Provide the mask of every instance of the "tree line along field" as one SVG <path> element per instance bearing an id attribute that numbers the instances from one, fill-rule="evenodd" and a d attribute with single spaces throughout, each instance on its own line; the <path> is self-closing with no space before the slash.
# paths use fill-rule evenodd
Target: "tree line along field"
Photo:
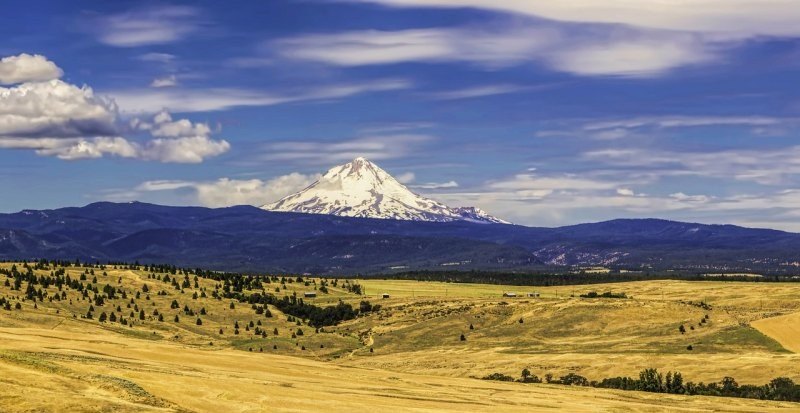
<path id="1" fill-rule="evenodd" d="M 687 380 L 714 382 L 731 375 L 741 384 L 764 384 L 777 377 L 800 379 L 797 355 L 789 351 L 792 334 L 774 335 L 781 328 L 762 329 L 776 340 L 753 327 L 772 317 L 797 312 L 800 286 L 793 284 L 657 281 L 563 287 L 522 287 L 387 280 L 353 280 L 292 277 L 237 277 L 165 267 L 127 266 L 63 266 L 46 263 L 2 263 L 0 269 L 0 369 L 6 371 L 7 392 L 0 392 L 0 406 L 21 398 L 8 390 L 38 376 L 63 386 L 58 393 L 76 393 L 87 376 L 107 369 L 115 379 L 93 378 L 84 390 L 121 409 L 120 401 L 160 409 L 207 411 L 221 400 L 250 400 L 249 409 L 259 409 L 241 390 L 264 391 L 274 400 L 281 387 L 323 386 L 316 372 L 347 377 L 355 386 L 380 381 L 382 390 L 348 390 L 327 382 L 337 392 L 355 391 L 366 402 L 387 403 L 387 388 L 409 397 L 400 407 L 424 406 L 433 410 L 458 410 L 459 402 L 472 403 L 470 410 L 533 402 L 512 397 L 492 397 L 490 403 L 456 393 L 438 394 L 415 380 L 470 387 L 472 394 L 497 394 L 497 385 L 512 392 L 547 394 L 548 400 L 573 403 L 578 412 L 582 395 L 605 400 L 594 408 L 604 411 L 639 405 L 659 411 L 655 396 L 595 389 L 565 389 L 556 385 L 527 385 L 473 380 L 495 373 L 516 376 L 524 369 L 539 377 L 575 374 L 594 380 L 619 376 L 634 376 L 647 367 L 681 372 Z M 165 392 L 155 377 L 173 368 L 182 375 L 235 376 L 227 391 L 195 396 L 204 403 L 187 402 L 181 392 L 196 393 L 187 381 Z M 718 405 L 750 411 L 781 409 L 783 405 L 738 399 Z M 241 376 L 253 377 L 280 364 L 286 377 L 242 385 Z M 715 408 L 715 401 L 702 397 L 677 396 L 688 406 Z M 580 298 L 590 291 L 624 293 L 628 298 Z M 175 368 L 184 355 L 194 363 L 195 373 Z M 136 367 L 129 371 L 122 354 L 135 354 Z M 24 274 L 35 274 L 37 283 L 17 282 Z M 36 373 L 23 380 L 15 369 Z M 324 401 L 310 398 L 306 409 Z M 303 299 L 305 292 L 316 292 L 316 297 Z M 511 290 L 520 297 L 501 297 Z M 535 290 L 539 297 L 523 296 Z M 354 406 L 342 401 L 335 406 Z"/>

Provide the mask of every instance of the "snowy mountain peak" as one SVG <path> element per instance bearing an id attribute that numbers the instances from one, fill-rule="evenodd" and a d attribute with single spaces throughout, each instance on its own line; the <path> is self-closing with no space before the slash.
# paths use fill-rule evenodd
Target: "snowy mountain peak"
<path id="1" fill-rule="evenodd" d="M 457 213 L 465 220 L 474 222 L 483 223 L 487 223 L 510 224 L 510 222 L 501 219 L 490 215 L 481 209 L 476 207 L 459 207 L 452 209 Z"/>
<path id="2" fill-rule="evenodd" d="M 301 191 L 286 197 L 274 203 L 262 206 L 262 209 L 274 211 L 327 214 L 353 217 L 443 222 L 464 220 L 479 223 L 508 223 L 491 216 L 477 208 L 452 208 L 433 200 L 415 194 L 380 167 L 363 157 L 358 157 L 352 161 L 330 169 L 317 181 Z"/>

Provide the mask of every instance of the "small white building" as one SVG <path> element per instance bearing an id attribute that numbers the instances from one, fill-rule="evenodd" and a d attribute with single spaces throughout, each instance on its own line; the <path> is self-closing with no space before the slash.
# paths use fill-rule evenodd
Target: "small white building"
<path id="1" fill-rule="evenodd" d="M 503 298 L 504 297 L 514 298 L 518 296 L 517 295 L 515 292 L 504 292 L 503 294 Z"/>
<path id="2" fill-rule="evenodd" d="M 529 292 L 528 294 L 527 292 L 527 297 L 539 298 L 540 297 L 540 293 L 538 292 Z"/>

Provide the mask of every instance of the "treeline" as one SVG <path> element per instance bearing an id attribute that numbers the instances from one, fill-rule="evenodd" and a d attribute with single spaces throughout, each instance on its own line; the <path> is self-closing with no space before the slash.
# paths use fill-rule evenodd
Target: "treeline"
<path id="1" fill-rule="evenodd" d="M 590 381 L 586 378 L 574 373 L 570 373 L 557 379 L 548 373 L 543 379 L 530 373 L 528 369 L 523 370 L 519 379 L 500 373 L 494 373 L 484 377 L 483 380 L 514 381 L 524 383 L 546 383 L 604 388 L 674 394 L 746 398 L 766 400 L 800 402 L 800 385 L 795 384 L 790 378 L 782 377 L 776 378 L 763 385 L 739 385 L 733 377 L 725 377 L 720 382 L 702 383 L 686 382 L 680 372 L 668 372 L 664 375 L 654 368 L 649 368 L 641 371 L 638 378 L 622 377 L 606 378 L 600 381 Z"/>
<path id="2" fill-rule="evenodd" d="M 800 282 L 800 278 L 785 276 L 769 276 L 759 277 L 737 276 L 725 276 L 709 277 L 702 274 L 694 274 L 677 272 L 663 273 L 635 272 L 584 273 L 528 272 L 523 273 L 513 272 L 491 271 L 434 271 L 423 270 L 405 272 L 355 276 L 355 278 L 430 281 L 457 283 L 469 283 L 528 286 L 560 286 L 656 280 L 716 281 L 776 282 Z"/>
<path id="3" fill-rule="evenodd" d="M 406 272 L 360 277 L 367 279 L 372 278 L 421 281 L 432 281 L 456 283 L 471 283 L 528 286 L 553 286 L 610 283 L 659 279 L 655 277 L 638 273 L 577 274 L 573 273 L 517 273 L 486 271 L 410 271 Z"/>
<path id="4" fill-rule="evenodd" d="M 341 322 L 356 318 L 359 314 L 380 310 L 380 305 L 372 305 L 366 301 L 361 302 L 358 310 L 354 309 L 352 305 L 339 301 L 339 303 L 333 306 L 322 307 L 306 303 L 302 298 L 298 298 L 294 295 L 284 297 L 279 299 L 271 294 L 254 293 L 250 294 L 233 293 L 226 296 L 251 305 L 258 311 L 258 306 L 272 305 L 284 313 L 307 321 L 308 325 L 319 328 L 320 327 L 335 325 Z"/>

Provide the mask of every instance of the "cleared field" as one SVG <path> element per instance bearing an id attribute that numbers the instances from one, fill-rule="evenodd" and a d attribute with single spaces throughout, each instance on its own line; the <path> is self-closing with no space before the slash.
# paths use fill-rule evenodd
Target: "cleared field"
<path id="1" fill-rule="evenodd" d="M 796 353 L 800 353 L 800 313 L 787 314 L 789 315 L 773 317 L 755 321 L 752 325 L 764 334 L 773 338 L 781 344 L 785 348 Z"/>

